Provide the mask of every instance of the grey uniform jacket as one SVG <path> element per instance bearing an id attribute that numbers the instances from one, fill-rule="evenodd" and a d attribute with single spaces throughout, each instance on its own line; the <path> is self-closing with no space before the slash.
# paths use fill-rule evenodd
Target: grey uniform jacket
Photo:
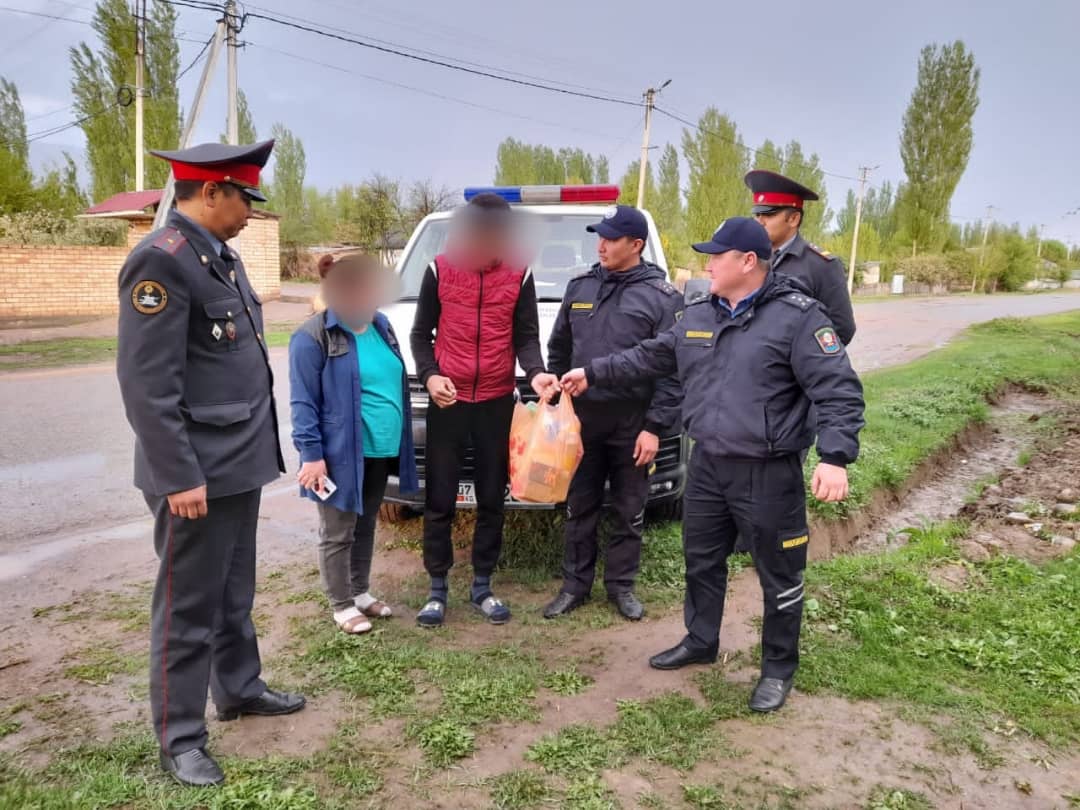
<path id="1" fill-rule="evenodd" d="M 207 240 L 183 217 L 173 211 L 164 228 L 148 235 L 130 254 L 119 274 L 119 329 L 117 372 L 127 418 L 135 433 L 135 485 L 148 495 L 162 496 L 206 484 L 209 499 L 254 490 L 274 480 L 285 469 L 279 443 L 272 374 L 264 332 L 261 301 L 249 283 L 241 261 L 227 248 L 231 261 L 216 255 Z"/>
<path id="2" fill-rule="evenodd" d="M 850 343 L 856 333 L 856 327 L 851 300 L 847 290 L 846 272 L 843 264 L 838 257 L 824 254 L 805 240 L 800 234 L 772 263 L 772 269 L 794 278 L 806 286 L 812 296 L 822 304 L 844 346 Z"/>
<path id="3" fill-rule="evenodd" d="M 736 458 L 763 459 L 799 453 L 811 445 L 816 427 L 808 414 L 814 405 L 819 454 L 824 462 L 844 467 L 857 459 L 864 407 L 861 383 L 821 306 L 784 275 L 770 272 L 750 308 L 733 319 L 712 296 L 688 306 L 682 319 L 670 330 L 629 350 L 593 361 L 585 370 L 590 384 L 609 387 L 677 372 L 683 392 L 682 420 L 691 438 L 711 455 Z"/>

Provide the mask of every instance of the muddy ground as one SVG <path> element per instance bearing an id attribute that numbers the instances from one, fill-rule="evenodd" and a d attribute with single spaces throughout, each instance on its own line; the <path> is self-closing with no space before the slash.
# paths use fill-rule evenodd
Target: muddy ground
<path id="1" fill-rule="evenodd" d="M 776 717 L 727 719 L 717 725 L 725 743 L 688 773 L 638 762 L 602 775 L 622 807 L 685 807 L 684 784 L 721 785 L 738 797 L 736 807 L 867 808 L 883 788 L 911 790 L 942 808 L 1066 808 L 1080 803 L 1080 750 L 1060 751 L 1020 735 L 985 729 L 985 742 L 999 764 L 945 747 L 930 727 L 910 719 L 902 705 L 801 694 L 796 690 L 788 706 Z M 488 808 L 492 803 L 485 779 L 529 766 L 522 755 L 540 736 L 577 722 L 603 726 L 616 720 L 616 701 L 652 697 L 676 690 L 701 700 L 697 668 L 671 674 L 649 669 L 647 658 L 682 637 L 682 616 L 676 599 L 653 605 L 641 624 L 616 623 L 603 605 L 589 606 L 586 621 L 540 652 L 551 669 L 572 659 L 595 683 L 582 694 L 564 698 L 544 688 L 537 695 L 538 722 L 498 725 L 478 737 L 475 754 L 446 770 L 425 770 L 416 746 L 405 743 L 401 719 L 365 725 L 366 703 L 334 692 L 314 696 L 305 712 L 283 719 L 249 719 L 225 725 L 211 720 L 212 748 L 216 753 L 252 758 L 307 755 L 329 745 L 342 722 L 359 718 L 366 727 L 364 756 L 380 766 L 385 781 L 372 806 L 403 808 Z M 0 753 L 30 767 L 43 767 L 60 749 L 82 741 L 106 741 L 129 728 L 148 724 L 144 667 L 149 566 L 128 565 L 95 591 L 80 590 L 79 576 L 96 581 L 92 568 L 110 565 L 101 556 L 75 564 L 31 592 L 5 594 L 0 630 L 0 715 L 20 724 L 0 739 Z M 960 515 L 973 523 L 961 551 L 974 561 L 1005 553 L 1037 561 L 1071 552 L 1078 539 L 1077 504 L 1080 499 L 1080 412 L 1057 413 L 1054 404 L 1034 395 L 1015 394 L 999 403 L 989 424 L 923 470 L 917 486 L 848 544 L 864 553 L 904 541 L 904 527 Z M 262 562 L 256 613 L 268 681 L 287 684 L 295 677 L 284 664 L 296 644 L 296 620 L 321 616 L 309 521 L 296 521 L 297 544 Z M 761 597 L 752 569 L 733 578 L 721 641 L 724 659 L 720 665 L 733 691 L 745 697 L 753 681 Z M 552 583 L 507 585 L 501 593 L 516 609 L 516 622 L 500 629 L 483 625 L 457 605 L 450 611 L 451 632 L 434 642 L 464 649 L 504 640 L 539 638 L 537 613 L 557 587 Z M 417 552 L 410 545 L 420 527 L 415 523 L 381 531 L 375 578 L 398 614 L 384 632 L 409 622 L 422 593 Z M 963 566 L 937 573 L 943 582 L 962 586 Z M 283 503 L 267 520 L 286 520 Z"/>

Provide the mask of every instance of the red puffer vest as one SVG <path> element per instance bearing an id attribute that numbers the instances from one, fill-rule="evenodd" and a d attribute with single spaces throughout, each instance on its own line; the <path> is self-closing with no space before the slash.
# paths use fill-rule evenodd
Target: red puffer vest
<path id="1" fill-rule="evenodd" d="M 513 341 L 514 313 L 526 271 L 502 266 L 482 271 L 462 270 L 452 266 L 446 257 L 440 255 L 435 260 L 441 311 L 434 346 L 436 360 L 442 373 L 453 381 L 459 400 L 467 402 L 482 402 L 508 395 L 514 391 L 516 363 Z"/>

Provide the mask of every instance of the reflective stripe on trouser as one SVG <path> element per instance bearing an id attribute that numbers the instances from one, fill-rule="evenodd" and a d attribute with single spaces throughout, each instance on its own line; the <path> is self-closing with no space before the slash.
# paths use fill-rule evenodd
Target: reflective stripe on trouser
<path id="1" fill-rule="evenodd" d="M 688 647 L 698 651 L 715 651 L 718 647 L 728 573 L 727 561 L 734 548 L 737 534 L 747 538 L 764 596 L 764 617 L 762 635 L 762 674 L 767 677 L 788 678 L 796 671 L 803 602 L 803 575 L 808 547 L 804 484 L 797 456 L 765 460 L 745 460 L 711 457 L 696 447 L 692 455 L 684 507 L 683 531 L 687 589 L 684 610 Z"/>
<path id="2" fill-rule="evenodd" d="M 217 706 L 230 709 L 263 694 L 267 686 L 260 678 L 261 666 L 255 630 L 250 615 L 254 597 L 256 532 L 261 490 L 209 500 L 207 517 L 196 520 L 171 517 L 166 497 L 145 498 L 155 518 L 154 543 L 160 562 L 152 603 L 151 630 L 150 700 L 154 727 L 162 750 L 173 756 L 207 744 L 205 717 L 208 687 Z"/>

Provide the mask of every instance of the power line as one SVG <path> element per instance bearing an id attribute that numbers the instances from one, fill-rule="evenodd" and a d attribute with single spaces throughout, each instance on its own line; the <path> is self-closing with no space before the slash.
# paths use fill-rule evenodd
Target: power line
<path id="1" fill-rule="evenodd" d="M 175 81 L 177 82 L 192 69 L 193 69 L 202 58 L 210 46 L 214 39 L 215 35 L 211 35 L 211 37 L 203 43 L 200 50 L 190 63 L 177 74 Z"/>
<path id="2" fill-rule="evenodd" d="M 47 19 L 55 21 L 66 21 L 91 26 L 92 22 L 74 18 L 23 9 L 0 5 L 0 11 L 5 11 L 23 14 Z"/>
<path id="3" fill-rule="evenodd" d="M 517 77 L 550 85 L 556 85 L 586 92 L 615 97 L 621 95 L 617 92 L 538 76 L 509 69 L 471 61 L 437 52 L 400 44 L 368 35 L 362 35 L 346 29 L 255 6 L 251 5 L 246 7 L 265 14 L 270 14 L 280 21 L 288 21 L 310 26 L 317 26 L 323 30 L 357 38 L 391 48 L 407 51 L 485 71 L 490 71 L 509 76 Z M 251 13 L 246 16 L 259 16 Z"/>
<path id="4" fill-rule="evenodd" d="M 528 80 L 456 64 L 443 60 L 407 52 L 398 48 L 362 40 L 355 37 L 321 29 L 315 26 L 292 22 L 255 12 L 247 12 L 246 18 L 261 19 L 279 25 L 366 48 L 423 63 L 521 86 L 525 86 L 565 95 L 620 105 L 638 107 L 642 106 L 641 102 L 621 99 L 554 86 L 553 84 Z M 184 0 L 164 0 L 164 2 L 179 3 Z"/>
<path id="5" fill-rule="evenodd" d="M 433 98 L 548 126 L 571 130 L 598 137 L 610 137 L 611 133 L 601 133 L 568 125 L 564 122 L 552 122 L 467 100 L 357 71 L 272 47 L 253 42 L 247 41 L 245 45 L 291 58 L 400 89 L 421 94 Z"/>

